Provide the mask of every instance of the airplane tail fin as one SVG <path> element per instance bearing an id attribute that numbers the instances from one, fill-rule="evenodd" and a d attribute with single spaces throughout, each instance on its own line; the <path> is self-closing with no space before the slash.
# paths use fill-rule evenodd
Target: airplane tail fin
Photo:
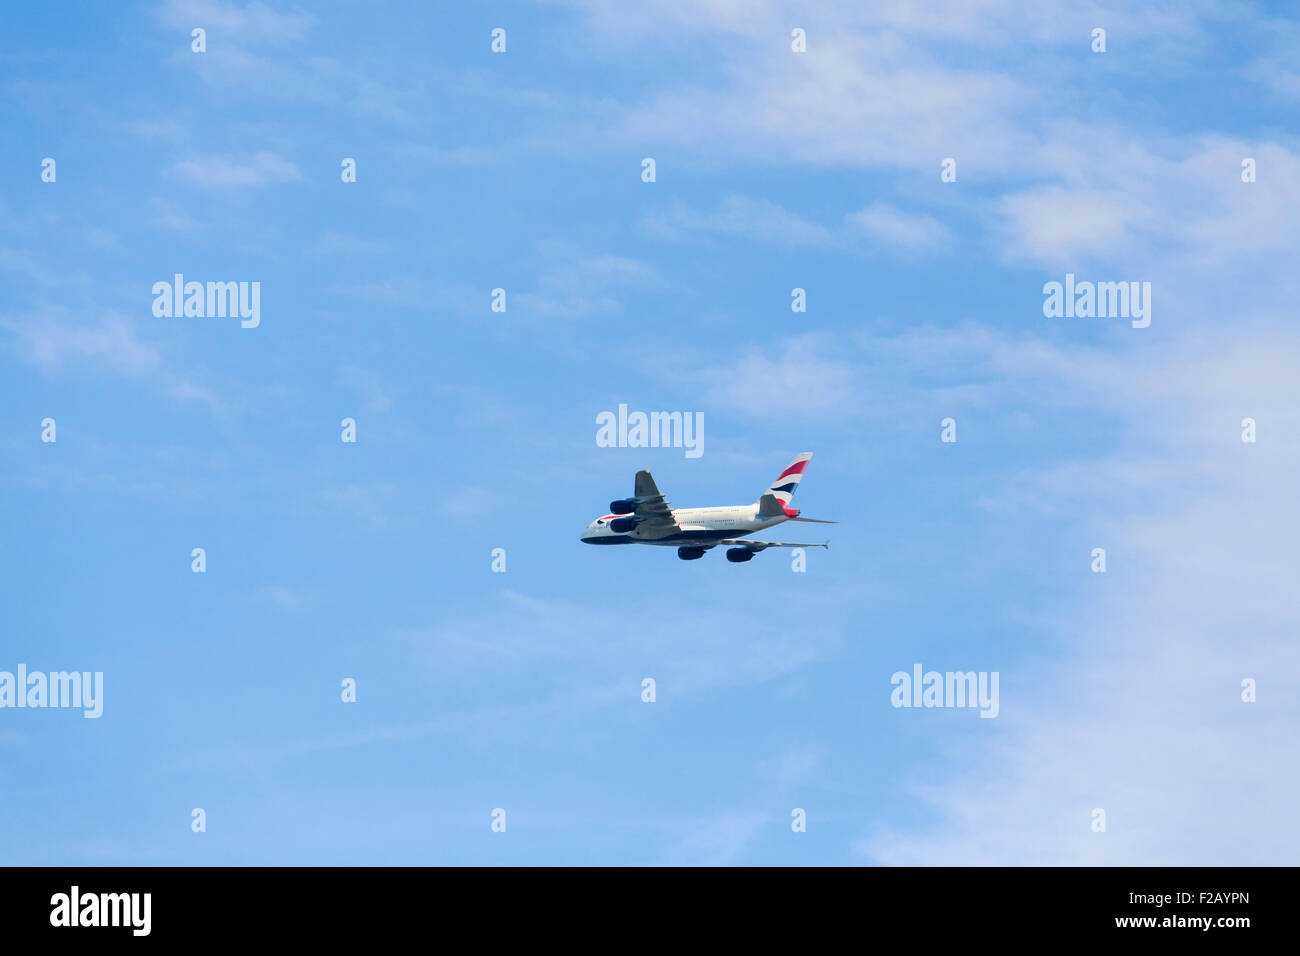
<path id="1" fill-rule="evenodd" d="M 783 509 L 787 508 L 809 462 L 813 456 L 812 453 L 801 453 L 781 473 L 760 498 L 760 507 L 764 498 L 770 495 L 774 497 Z"/>

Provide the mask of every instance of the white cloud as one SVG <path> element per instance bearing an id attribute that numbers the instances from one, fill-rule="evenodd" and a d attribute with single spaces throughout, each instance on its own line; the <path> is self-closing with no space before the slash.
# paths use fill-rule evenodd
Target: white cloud
<path id="1" fill-rule="evenodd" d="M 392 251 L 392 243 L 386 240 L 341 233 L 331 230 L 326 230 L 315 246 L 305 250 L 309 255 L 329 255 L 345 257 L 382 255 Z"/>
<path id="2" fill-rule="evenodd" d="M 388 383 L 378 374 L 369 370 L 353 366 L 343 368 L 340 377 L 341 381 L 350 386 L 362 396 L 362 407 L 368 413 L 380 413 L 389 410 L 393 404 Z"/>
<path id="3" fill-rule="evenodd" d="M 807 335 L 784 340 L 779 355 L 771 358 L 759 347 L 749 347 L 737 358 L 730 358 L 724 366 L 704 368 L 690 374 L 690 380 L 710 382 L 701 400 L 702 408 L 727 412 L 738 417 L 766 419 L 771 416 L 773 396 L 780 396 L 780 414 L 784 420 L 803 421 L 843 420 L 846 416 L 853 417 L 861 406 L 860 370 L 840 356 L 834 340 L 829 336 Z"/>
<path id="4" fill-rule="evenodd" d="M 1279 144 L 1204 137 L 1156 144 L 1143 141 L 1118 128 L 1062 126 L 1060 137 L 1124 143 L 1122 161 L 1076 169 L 1059 139 L 1046 147 L 1060 154 L 1065 183 L 1008 189 L 994 204 L 991 222 L 1007 261 L 1036 263 L 1055 268 L 1081 268 L 1091 265 L 1135 264 L 1148 269 L 1172 257 L 1188 277 L 1203 276 L 1206 269 L 1229 273 L 1265 254 L 1289 257 L 1300 242 L 1300 153 Z M 1260 177 L 1256 183 L 1241 182 L 1242 159 L 1255 158 Z"/>
<path id="5" fill-rule="evenodd" d="M 929 215 L 908 212 L 886 203 L 877 203 L 846 216 L 846 222 L 852 230 L 858 231 L 883 245 L 911 250 L 932 249 L 948 240 L 950 234 L 946 227 Z"/>
<path id="6" fill-rule="evenodd" d="M 286 611 L 296 611 L 304 609 L 310 603 L 308 597 L 302 592 L 280 585 L 268 585 L 257 590 L 254 595 L 258 600 L 272 605 Z"/>
<path id="7" fill-rule="evenodd" d="M 1135 278 L 1164 280 L 1163 297 L 1179 279 L 1162 268 L 1171 253 L 1191 253 L 1223 275 L 1256 268 L 1263 253 L 1274 263 L 1300 245 L 1300 160 L 1286 140 L 1261 141 L 1170 134 L 1125 123 L 1122 104 L 1102 118 L 1079 111 L 1077 93 L 1049 58 L 1069 44 L 1086 51 L 1091 28 L 1101 22 L 1126 43 L 1121 69 L 1170 72 L 1194 53 L 1220 46 L 1225 29 L 1287 36 L 1294 27 L 1214 3 L 1135 10 L 1100 3 L 1085 5 L 994 0 L 919 8 L 904 2 L 808 10 L 809 52 L 790 53 L 786 11 L 776 4 L 666 3 L 642 14 L 601 0 L 577 3 L 596 55 L 621 58 L 714 50 L 717 67 L 704 75 L 653 85 L 633 101 L 584 103 L 585 123 L 552 131 L 549 147 L 570 152 L 652 142 L 668 144 L 694 164 L 761 163 L 805 168 L 854 167 L 922 175 L 947 199 L 971 203 L 964 184 L 975 182 L 982 193 L 974 202 L 994 240 L 989 246 L 1006 261 L 1079 271 L 1106 264 L 1145 270 Z M 941 240 L 941 224 L 906 209 L 877 206 L 851 221 L 886 242 L 924 249 Z M 1260 60 L 1244 73 L 1262 92 L 1289 86 L 1282 55 Z M 725 215 L 687 214 L 685 226 L 723 231 L 730 225 Z M 1261 178 L 1250 186 L 1240 181 L 1240 161 L 1246 156 L 1258 159 Z M 939 168 L 944 157 L 957 159 L 958 182 L 940 187 Z M 671 213 L 650 223 L 666 231 L 674 226 Z M 1024 60 L 1025 51 L 1043 50 L 1041 59 Z"/>
<path id="8" fill-rule="evenodd" d="M 178 119 L 167 117 L 126 121 L 122 127 L 132 134 L 144 140 L 155 143 L 172 143 L 181 141 L 190 134 L 189 124 Z"/>
<path id="9" fill-rule="evenodd" d="M 395 514 L 395 508 L 402 495 L 401 485 L 390 481 L 355 481 L 327 488 L 319 494 L 320 499 L 332 507 L 338 514 L 361 522 L 372 531 L 385 529 L 392 525 Z"/>
<path id="10" fill-rule="evenodd" d="M 301 174 L 296 165 L 272 152 L 263 151 L 258 153 L 250 160 L 240 160 L 227 156 L 198 156 L 179 161 L 170 168 L 172 174 L 198 188 L 218 190 L 233 190 L 301 180 Z"/>
<path id="11" fill-rule="evenodd" d="M 151 201 L 151 207 L 154 212 L 153 223 L 161 228 L 178 232 L 192 232 L 200 228 L 199 222 L 187 213 L 184 208 L 176 203 L 156 198 Z"/>
<path id="12" fill-rule="evenodd" d="M 645 261 L 617 255 L 573 256 L 562 247 L 548 245 L 547 250 L 549 257 L 563 259 L 563 263 L 544 273 L 540 279 L 536 290 L 520 292 L 511 297 L 507 289 L 507 308 L 540 318 L 568 319 L 620 314 L 622 310 L 621 295 L 628 290 L 648 288 L 657 284 L 659 280 L 653 267 Z"/>
<path id="13" fill-rule="evenodd" d="M 431 299 L 424 280 L 411 276 L 397 276 L 390 279 L 356 284 L 333 284 L 327 287 L 331 293 L 341 294 L 403 307 L 418 307 L 427 305 Z"/>
<path id="14" fill-rule="evenodd" d="M 1030 140 L 1011 120 L 1029 94 L 1008 78 L 981 72 L 881 62 L 878 51 L 866 39 L 830 38 L 816 56 L 800 58 L 772 46 L 733 67 L 728 85 L 718 88 L 696 86 L 652 91 L 643 102 L 609 113 L 604 127 L 588 131 L 568 130 L 562 133 L 573 148 L 586 148 L 596 142 L 660 142 L 687 149 L 700 161 L 792 162 L 815 166 L 932 167 L 937 183 L 940 158 L 955 155 L 974 167 L 1007 169 L 1030 148 Z"/>
<path id="15" fill-rule="evenodd" d="M 821 244 L 829 241 L 832 233 L 824 227 L 809 221 L 771 201 L 740 196 L 727 196 L 719 209 L 712 212 L 696 212 L 679 203 L 666 213 L 648 217 L 646 224 L 648 231 L 665 238 L 678 238 L 688 233 L 709 233 L 769 242 L 796 244 Z"/>
<path id="16" fill-rule="evenodd" d="M 100 251 L 118 253 L 125 249 L 120 235 L 112 230 L 94 226 L 90 226 L 85 229 L 85 236 L 87 243 Z"/>
<path id="17" fill-rule="evenodd" d="M 813 43 L 846 32 L 875 35 L 884 49 L 901 38 L 930 44 L 952 40 L 980 49 L 1018 47 L 1031 43 L 1045 47 L 1077 43 L 1096 23 L 1107 22 L 1119 33 L 1149 42 L 1172 37 L 1186 39 L 1201 35 L 1195 14 L 1213 10 L 1213 4 L 1183 5 L 1135 9 L 1098 2 L 1072 2 L 1068 0 L 945 0 L 919 5 L 906 0 L 889 0 L 868 4 L 820 4 L 809 7 L 800 18 Z M 759 40 L 776 35 L 787 39 L 791 26 L 788 5 L 774 0 L 663 0 L 650 8 L 630 8 L 619 0 L 566 0 L 568 5 L 582 11 L 596 48 L 622 56 L 652 47 L 657 50 L 689 42 L 692 38 L 721 36 Z"/>
<path id="18" fill-rule="evenodd" d="M 0 249 L 0 269 L 21 273 L 33 281 L 45 286 L 57 286 L 67 282 L 68 276 L 51 269 L 43 262 L 41 257 L 26 249 Z"/>
<path id="19" fill-rule="evenodd" d="M 1122 191 L 1106 192 L 1049 186 L 1013 194 L 1001 200 L 999 211 L 1004 220 L 1005 252 L 1009 259 L 1030 259 L 1056 266 L 1080 265 L 1092 261 L 1099 252 L 1113 250 L 1130 235 L 1133 228 L 1151 220 L 1151 210 L 1137 207 Z"/>
<path id="20" fill-rule="evenodd" d="M 720 687 L 753 685 L 787 674 L 823 657 L 838 641 L 836 634 L 812 633 L 795 625 L 799 607 L 791 606 L 789 627 L 782 624 L 782 610 L 749 611 L 684 603 L 680 611 L 667 607 L 635 627 L 611 634 L 607 625 L 611 613 L 620 613 L 621 605 L 579 604 L 506 590 L 486 609 L 445 619 L 432 628 L 411 628 L 401 634 L 438 672 L 491 675 L 501 658 L 520 662 L 565 661 L 584 684 L 581 696 L 567 691 L 556 702 L 563 707 L 604 706 L 612 700 L 626 699 L 626 689 L 610 697 L 610 687 L 651 665 L 659 683 L 671 687 L 677 700 Z"/>
<path id="21" fill-rule="evenodd" d="M 761 832 L 772 825 L 771 815 L 766 812 L 742 809 L 722 813 L 710 818 L 691 822 L 684 834 L 665 854 L 661 863 L 670 866 L 730 866 L 736 863 Z"/>
<path id="22" fill-rule="evenodd" d="M 90 322 L 66 310 L 45 309 L 25 316 L 0 318 L 0 327 L 9 329 L 16 337 L 18 355 L 50 375 L 60 374 L 68 368 L 89 367 L 102 369 L 129 379 L 149 383 L 176 399 L 200 401 L 216 409 L 219 404 L 213 393 L 171 369 L 160 347 L 139 337 L 136 323 L 122 313 L 110 312 Z"/>
<path id="23" fill-rule="evenodd" d="M 1022 383 L 1001 388 L 1054 409 L 1070 393 L 1091 411 L 1124 417 L 1113 451 L 1096 460 L 1052 461 L 1040 468 L 1015 469 L 996 494 L 1020 521 L 1032 489 L 1067 515 L 1062 535 L 1079 543 L 1078 585 L 1069 604 L 1032 609 L 1041 625 L 1042 650 L 1033 660 L 1013 659 L 1002 665 L 1001 715 L 974 741 L 966 737 L 946 768 L 926 775 L 907 788 L 939 816 L 934 825 L 882 826 L 862 836 L 856 848 L 873 862 L 888 864 L 1286 864 L 1300 855 L 1300 836 L 1290 822 L 1300 747 L 1300 652 L 1293 639 L 1300 603 L 1292 578 L 1294 542 L 1300 531 L 1300 506 L 1291 487 L 1300 462 L 1300 416 L 1293 370 L 1300 361 L 1300 341 L 1290 332 L 1186 344 L 1174 354 L 1121 352 L 1097 362 L 1049 347 L 1036 347 L 1039 365 L 1018 360 L 1031 352 L 990 339 L 985 369 Z M 1253 445 L 1240 442 L 1240 419 L 1248 415 L 1268 424 L 1268 437 Z M 1093 576 L 1087 556 L 1094 544 L 1108 548 L 1108 572 Z M 1242 679 L 1259 681 L 1259 703 L 1240 701 Z M 1107 811 L 1107 833 L 1090 831 L 1092 809 Z"/>
<path id="24" fill-rule="evenodd" d="M 263 3 L 255 2 L 244 5 L 220 2 L 216 0 L 168 0 L 157 9 L 158 18 L 168 27 L 188 31 L 198 26 L 207 31 L 209 46 L 236 41 L 256 42 L 261 41 L 275 42 L 302 39 L 316 21 L 308 12 L 280 13 Z"/>
<path id="25" fill-rule="evenodd" d="M 492 148 L 468 146 L 450 147 L 438 147 L 423 145 L 407 145 L 398 147 L 395 151 L 402 154 L 431 160 L 436 163 L 454 166 L 476 167 L 489 165 L 499 162 L 502 158 L 500 151 Z"/>
<path id="26" fill-rule="evenodd" d="M 774 393 L 806 400 L 793 412 L 813 421 L 850 420 L 877 405 L 905 418 L 914 407 L 969 407 L 987 421 L 1015 408 L 1048 436 L 1063 413 L 1107 423 L 1107 449 L 1095 457 L 1070 450 L 984 474 L 985 496 L 977 504 L 1021 525 L 1030 514 L 1053 521 L 1052 538 L 1077 542 L 1077 588 L 1063 582 L 1068 602 L 1039 607 L 1028 594 L 1019 615 L 1033 619 L 1042 646 L 1032 659 L 1019 654 L 993 665 L 1002 672 L 1001 716 L 973 739 L 965 734 L 939 769 L 906 778 L 905 790 L 939 818 L 935 824 L 883 824 L 863 834 L 855 848 L 872 862 L 891 864 L 1286 864 L 1300 854 L 1300 839 L 1289 823 L 1300 755 L 1300 652 L 1292 638 L 1300 616 L 1300 592 L 1293 586 L 1294 542 L 1300 535 L 1300 504 L 1292 488 L 1300 463 L 1300 405 L 1294 370 L 1300 363 L 1300 340 L 1291 328 L 1222 328 L 1156 343 L 1129 337 L 1099 346 L 1052 342 L 976 328 L 923 329 L 887 337 L 863 332 L 855 342 L 812 338 L 785 343 L 775 357 L 750 352 L 708 394 L 738 416 Z M 1092 546 L 1108 548 L 1109 572 L 1099 577 L 1088 568 Z M 1260 422 L 1260 442 L 1239 440 L 1244 416 Z M 1240 702 L 1241 680 L 1259 681 L 1259 703 Z M 1108 833 L 1091 833 L 1092 808 L 1108 811 Z M 1035 555 L 1011 553 L 1000 560 L 1033 562 Z"/>
<path id="27" fill-rule="evenodd" d="M 439 498 L 439 509 L 443 515 L 456 520 L 477 520 L 501 505 L 502 497 L 488 489 L 476 486 L 454 487 Z"/>
<path id="28" fill-rule="evenodd" d="M 431 85 L 427 72 L 410 70 L 383 54 L 350 51 L 348 56 L 334 57 L 300 42 L 315 24 L 312 15 L 300 12 L 280 14 L 260 2 L 242 6 L 205 0 L 174 0 L 159 9 L 159 20 L 181 36 L 169 61 L 177 68 L 192 71 L 218 95 L 260 101 L 310 103 L 334 111 L 342 109 L 354 116 L 401 123 L 425 117 Z M 198 25 L 207 30 L 207 52 L 197 56 L 189 48 L 190 31 Z M 269 44 L 278 46 L 268 54 L 257 50 Z"/>
<path id="29" fill-rule="evenodd" d="M 799 785 L 807 782 L 822 765 L 828 749 L 823 745 L 814 741 L 807 741 L 787 748 L 772 757 L 760 761 L 755 769 L 759 776 L 785 787 Z"/>

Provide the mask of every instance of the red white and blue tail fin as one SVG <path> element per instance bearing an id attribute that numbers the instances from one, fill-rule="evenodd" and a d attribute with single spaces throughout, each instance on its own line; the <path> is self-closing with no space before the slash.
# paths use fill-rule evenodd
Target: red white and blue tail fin
<path id="1" fill-rule="evenodd" d="M 777 498 L 783 508 L 787 508 L 808 464 L 812 457 L 812 453 L 801 453 L 781 473 L 764 494 L 770 494 Z"/>

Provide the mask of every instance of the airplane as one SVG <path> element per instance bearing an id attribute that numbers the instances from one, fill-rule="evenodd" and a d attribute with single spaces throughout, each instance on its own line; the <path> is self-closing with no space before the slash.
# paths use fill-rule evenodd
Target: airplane
<path id="1" fill-rule="evenodd" d="M 672 509 L 657 487 L 648 469 L 636 472 L 633 497 L 611 501 L 609 514 L 592 521 L 581 536 L 581 542 L 598 545 L 641 544 L 677 547 L 680 560 L 696 560 L 718 545 L 730 546 L 726 553 L 727 560 L 734 563 L 748 562 L 758 553 L 770 547 L 828 547 L 830 543 L 812 544 L 744 540 L 740 537 L 789 521 L 830 524 L 838 522 L 799 517 L 800 511 L 789 507 L 789 503 L 813 454 L 803 452 L 791 462 L 755 503 L 747 505 L 683 509 Z"/>

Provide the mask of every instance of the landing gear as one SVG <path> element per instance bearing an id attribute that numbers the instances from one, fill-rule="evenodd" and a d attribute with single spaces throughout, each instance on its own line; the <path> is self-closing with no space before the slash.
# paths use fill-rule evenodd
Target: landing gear
<path id="1" fill-rule="evenodd" d="M 679 547 L 677 550 L 678 557 L 683 560 L 695 560 L 703 557 L 706 549 L 698 547 Z"/>
<path id="2" fill-rule="evenodd" d="M 726 553 L 726 557 L 729 562 L 740 563 L 751 560 L 754 556 L 755 552 L 749 548 L 743 547 L 729 549 Z"/>

